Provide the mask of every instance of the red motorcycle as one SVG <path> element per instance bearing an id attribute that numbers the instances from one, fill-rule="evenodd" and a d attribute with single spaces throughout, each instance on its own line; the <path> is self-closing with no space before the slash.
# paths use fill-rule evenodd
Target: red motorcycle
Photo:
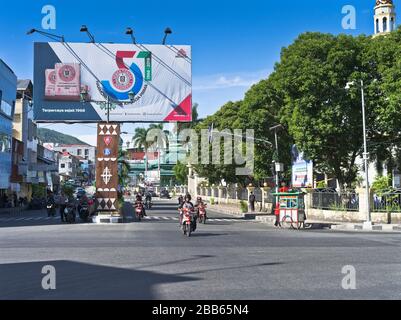
<path id="1" fill-rule="evenodd" d="M 142 203 L 139 203 L 135 204 L 135 213 L 138 220 L 141 221 L 141 220 L 144 216 L 143 211 L 143 205 Z"/>
<path id="2" fill-rule="evenodd" d="M 202 204 L 198 206 L 198 211 L 199 223 L 207 224 L 206 223 L 207 216 L 206 213 L 206 204 Z"/>
<path id="3" fill-rule="evenodd" d="M 182 213 L 182 228 L 183 234 L 188 236 L 189 237 L 190 237 L 192 232 L 193 232 L 193 213 L 192 209 L 191 211 L 187 208 L 183 208 Z"/>

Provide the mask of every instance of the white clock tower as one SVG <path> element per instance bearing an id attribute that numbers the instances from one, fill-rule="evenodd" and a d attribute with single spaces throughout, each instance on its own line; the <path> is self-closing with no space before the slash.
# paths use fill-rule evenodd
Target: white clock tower
<path id="1" fill-rule="evenodd" d="M 374 9 L 375 10 L 374 23 L 375 33 L 374 31 L 375 36 L 380 35 L 384 35 L 389 33 L 396 29 L 396 18 L 395 7 L 392 0 L 376 0 L 376 5 Z"/>

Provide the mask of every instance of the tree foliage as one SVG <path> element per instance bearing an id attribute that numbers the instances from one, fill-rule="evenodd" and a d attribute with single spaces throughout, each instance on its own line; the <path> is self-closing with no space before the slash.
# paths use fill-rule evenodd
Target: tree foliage
<path id="1" fill-rule="evenodd" d="M 293 142 L 303 151 L 306 157 L 314 161 L 316 170 L 335 176 L 342 187 L 351 187 L 357 178 L 358 167 L 357 158 L 362 157 L 363 149 L 362 105 L 361 84 L 362 80 L 365 95 L 368 144 L 371 161 L 375 160 L 379 170 L 386 164 L 389 170 L 401 164 L 400 135 L 401 119 L 400 115 L 401 95 L 401 28 L 386 36 L 374 38 L 362 35 L 357 37 L 316 33 L 303 33 L 289 46 L 282 50 L 280 62 L 276 64 L 274 70 L 270 76 L 252 87 L 245 95 L 244 100 L 237 102 L 229 102 L 213 115 L 206 118 L 196 128 L 206 128 L 213 123 L 215 127 L 221 130 L 225 128 L 254 129 L 256 138 L 267 140 L 274 144 L 274 135 L 268 128 L 276 124 L 281 124 L 284 128 L 279 134 L 279 160 L 290 166 L 290 147 Z M 255 174 L 252 178 L 259 179 L 271 174 L 270 165 L 274 157 L 274 148 L 268 146 L 258 145 L 255 151 Z M 199 173 L 208 177 L 213 182 L 223 179 L 234 180 L 232 166 L 199 165 L 195 168 Z M 351 80 L 355 84 L 348 90 L 344 89 Z"/>

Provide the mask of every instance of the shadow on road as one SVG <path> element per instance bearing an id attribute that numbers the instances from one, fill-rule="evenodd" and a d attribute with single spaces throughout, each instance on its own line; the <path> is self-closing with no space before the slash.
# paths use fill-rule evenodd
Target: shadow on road
<path id="1" fill-rule="evenodd" d="M 239 269 L 245 269 L 246 271 L 251 268 L 259 267 L 272 266 L 281 265 L 285 263 L 279 262 L 265 262 L 267 263 L 263 263 L 251 265 L 247 265 L 231 267 L 216 268 L 208 269 L 197 271 L 193 271 L 189 272 L 179 273 L 181 275 L 189 275 L 203 273 L 207 272 L 220 271 L 230 270 Z"/>
<path id="2" fill-rule="evenodd" d="M 60 260 L 62 261 L 45 261 L 24 263 L 4 264 L 0 265 L 0 282 L 1 286 L 0 295 L 0 299 L 104 299 L 118 299 L 122 300 L 135 299 L 155 299 L 159 298 L 153 293 L 153 287 L 160 284 L 199 280 L 198 278 L 164 274 L 154 272 L 133 270 L 68 261 Z M 41 273 L 42 269 L 46 265 L 54 266 L 56 273 L 56 290 L 44 290 L 42 287 L 42 279 L 47 275 Z"/>
<path id="3" fill-rule="evenodd" d="M 191 237 L 195 237 L 193 238 L 200 237 L 207 237 L 220 236 L 231 235 L 233 234 L 225 233 L 208 233 L 198 232 L 200 233 L 194 232 L 196 233 L 191 233 Z"/>

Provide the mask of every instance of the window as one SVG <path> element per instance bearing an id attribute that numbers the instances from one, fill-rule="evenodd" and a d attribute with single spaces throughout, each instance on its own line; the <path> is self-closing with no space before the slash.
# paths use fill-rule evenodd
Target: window
<path id="1" fill-rule="evenodd" d="M 383 32 L 387 32 L 387 19 L 385 16 L 383 19 Z"/>
<path id="2" fill-rule="evenodd" d="M 65 163 L 61 163 L 60 166 L 63 170 L 65 167 Z"/>
<path id="3" fill-rule="evenodd" d="M 68 167 L 71 168 L 72 168 L 72 163 L 70 163 L 72 162 L 68 163 Z"/>
<path id="4" fill-rule="evenodd" d="M 85 156 L 88 156 L 89 154 L 89 149 L 85 149 Z"/>
<path id="5" fill-rule="evenodd" d="M 82 153 L 82 149 L 77 149 L 77 155 L 80 156 L 81 156 Z"/>
<path id="6" fill-rule="evenodd" d="M 380 33 L 379 19 L 376 19 L 376 33 Z"/>
<path id="7" fill-rule="evenodd" d="M 62 152 L 67 152 L 67 149 L 62 149 Z"/>
<path id="8" fill-rule="evenodd" d="M 391 19 L 390 30 L 391 31 L 395 30 L 396 28 L 395 24 L 395 20 L 393 16 Z"/>

